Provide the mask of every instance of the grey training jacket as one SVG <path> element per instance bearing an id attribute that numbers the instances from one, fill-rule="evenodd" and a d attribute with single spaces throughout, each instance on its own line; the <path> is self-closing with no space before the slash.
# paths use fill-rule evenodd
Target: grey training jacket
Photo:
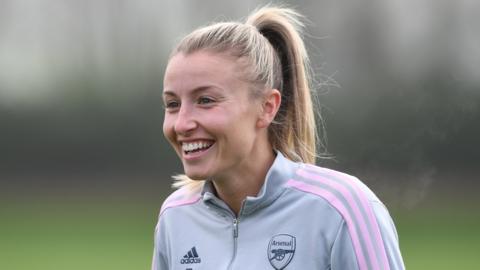
<path id="1" fill-rule="evenodd" d="M 237 218 L 226 204 L 214 195 L 211 182 L 207 181 L 202 190 L 195 192 L 182 188 L 170 195 L 163 204 L 155 231 L 154 250 L 152 270 L 208 270 L 239 269 L 246 270 L 273 269 L 318 270 L 322 269 L 345 270 L 390 270 L 404 269 L 395 227 L 387 210 L 371 190 L 356 178 L 339 172 L 315 166 L 290 161 L 278 152 L 275 160 L 267 175 L 266 180 L 257 197 L 246 197 Z"/>

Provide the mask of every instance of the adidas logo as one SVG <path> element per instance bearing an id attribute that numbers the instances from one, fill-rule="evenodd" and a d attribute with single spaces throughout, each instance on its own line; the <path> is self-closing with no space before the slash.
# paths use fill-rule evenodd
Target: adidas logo
<path id="1" fill-rule="evenodd" d="M 196 247 L 192 247 L 183 257 L 180 262 L 182 264 L 190 264 L 201 263 L 201 260 L 196 250 Z"/>

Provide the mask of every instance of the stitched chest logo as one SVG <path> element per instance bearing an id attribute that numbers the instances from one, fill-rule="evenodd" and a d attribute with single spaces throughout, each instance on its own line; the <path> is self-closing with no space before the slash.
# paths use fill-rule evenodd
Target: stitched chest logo
<path id="1" fill-rule="evenodd" d="M 192 264 L 201 263 L 201 259 L 197 252 L 196 247 L 194 246 L 186 253 L 180 261 L 181 264 Z"/>
<path id="2" fill-rule="evenodd" d="M 272 237 L 269 243 L 268 248 L 268 258 L 271 265 L 277 270 L 281 270 L 285 268 L 289 264 L 293 258 L 295 252 L 296 244 L 296 237 L 286 234 L 279 234 Z"/>

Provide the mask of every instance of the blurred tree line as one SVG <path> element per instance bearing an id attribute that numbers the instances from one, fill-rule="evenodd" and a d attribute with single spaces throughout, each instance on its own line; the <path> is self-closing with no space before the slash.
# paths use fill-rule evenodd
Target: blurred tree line
<path id="1" fill-rule="evenodd" d="M 231 9 L 232 3 L 186 3 L 121 2 L 109 1 L 102 3 L 90 1 L 70 3 L 51 1 L 52 6 L 3 0 L 0 5 L 2 15 L 0 21 L 0 176 L 29 173 L 55 172 L 60 173 L 99 171 L 118 173 L 126 171 L 145 171 L 169 175 L 182 169 L 173 152 L 163 139 L 162 128 L 163 111 L 161 97 L 163 74 L 169 51 L 178 38 L 200 25 L 224 17 L 215 14 L 229 14 L 228 18 L 239 19 L 260 3 L 237 3 L 238 9 Z M 469 5 L 444 3 L 437 9 L 444 11 L 455 5 L 457 13 L 440 13 L 429 22 L 419 21 L 418 28 L 430 35 L 411 44 L 397 43 L 396 29 L 401 38 L 411 33 L 398 26 L 413 18 L 404 18 L 395 24 L 384 12 L 397 8 L 398 1 L 391 2 L 392 7 L 373 0 L 363 4 L 304 1 L 293 5 L 309 18 L 307 41 L 317 75 L 319 96 L 328 137 L 328 150 L 335 159 L 319 161 L 323 165 L 351 172 L 364 171 L 402 172 L 427 170 L 442 171 L 475 171 L 479 159 L 478 142 L 480 135 L 480 82 L 476 76 L 478 63 L 469 66 L 469 75 L 459 67 L 458 60 L 463 54 L 455 54 L 473 42 L 480 46 L 478 36 L 472 42 L 468 30 L 475 22 L 458 21 Z M 465 31 L 456 40 L 450 41 L 459 30 Z M 318 38 L 326 34 L 334 37 Z M 414 5 L 412 0 L 404 5 Z"/>

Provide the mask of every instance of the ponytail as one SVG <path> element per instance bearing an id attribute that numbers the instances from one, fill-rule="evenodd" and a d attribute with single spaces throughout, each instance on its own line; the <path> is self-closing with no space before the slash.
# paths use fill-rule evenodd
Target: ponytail
<path id="1" fill-rule="evenodd" d="M 256 11 L 248 18 L 246 24 L 254 26 L 269 42 L 279 58 L 280 66 L 279 74 L 273 77 L 281 78 L 281 82 L 276 84 L 281 86 L 282 102 L 278 113 L 269 130 L 269 136 L 273 147 L 291 159 L 308 163 L 315 163 L 316 153 L 316 142 L 317 136 L 315 118 L 310 90 L 308 56 L 304 43 L 300 34 L 303 27 L 303 23 L 299 20 L 302 16 L 291 9 L 270 7 L 267 6 Z"/>

